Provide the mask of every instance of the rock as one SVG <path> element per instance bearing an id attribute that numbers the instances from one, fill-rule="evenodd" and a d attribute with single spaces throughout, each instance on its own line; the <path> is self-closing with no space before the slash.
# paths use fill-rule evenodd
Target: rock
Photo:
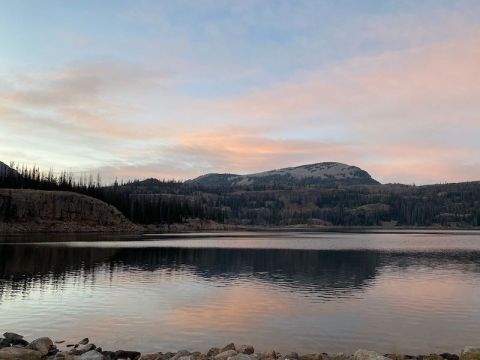
<path id="1" fill-rule="evenodd" d="M 102 351 L 102 355 L 104 355 L 104 358 L 108 360 L 115 360 L 115 353 L 111 351 Z"/>
<path id="2" fill-rule="evenodd" d="M 354 356 L 354 360 L 389 360 L 388 358 L 374 351 L 370 351 L 361 349 L 355 352 Z"/>
<path id="3" fill-rule="evenodd" d="M 48 360 L 75 360 L 75 356 L 70 354 L 69 352 L 58 352 L 54 355 L 50 356 L 47 357 Z"/>
<path id="4" fill-rule="evenodd" d="M 214 358 L 214 359 L 219 360 L 226 360 L 230 357 L 237 355 L 237 352 L 234 350 L 228 350 L 220 352 L 218 355 L 217 354 Z"/>
<path id="5" fill-rule="evenodd" d="M 141 356 L 139 360 L 163 360 L 163 354 L 161 353 L 155 353 L 153 354 L 146 354 Z"/>
<path id="6" fill-rule="evenodd" d="M 56 339 L 55 344 L 60 344 L 65 343 L 65 340 L 57 340 Z"/>
<path id="7" fill-rule="evenodd" d="M 390 354 L 385 354 L 384 356 L 392 360 L 405 360 L 406 358 L 405 356 L 397 353 L 394 353 Z"/>
<path id="8" fill-rule="evenodd" d="M 210 360 L 211 358 L 205 354 L 198 353 L 200 354 L 198 355 L 196 355 L 192 354 L 192 355 L 194 359 L 195 360 Z"/>
<path id="9" fill-rule="evenodd" d="M 115 355 L 116 359 L 122 359 L 137 360 L 140 358 L 141 354 L 140 352 L 132 351 L 119 350 L 115 352 Z"/>
<path id="10" fill-rule="evenodd" d="M 0 349 L 5 347 L 9 347 L 10 345 L 10 341 L 4 338 L 0 338 Z"/>
<path id="11" fill-rule="evenodd" d="M 87 345 L 89 342 L 89 338 L 85 338 L 83 339 L 77 343 L 80 345 Z"/>
<path id="12" fill-rule="evenodd" d="M 176 354 L 169 358 L 169 360 L 177 360 L 181 357 L 187 356 L 190 355 L 190 352 L 186 350 L 181 350 L 176 353 Z"/>
<path id="13" fill-rule="evenodd" d="M 194 356 L 190 355 L 185 355 L 187 356 L 182 356 L 177 359 L 179 360 L 194 360 Z"/>
<path id="14" fill-rule="evenodd" d="M 242 345 L 238 348 L 238 352 L 240 353 L 249 355 L 254 353 L 254 347 L 251 345 Z"/>
<path id="15" fill-rule="evenodd" d="M 447 353 L 443 353 L 439 355 L 444 359 L 449 360 L 459 360 L 459 356 L 455 354 Z"/>
<path id="16" fill-rule="evenodd" d="M 103 354 L 95 350 L 91 350 L 87 352 L 82 354 L 79 358 L 79 360 L 105 360 L 105 358 Z"/>
<path id="17" fill-rule="evenodd" d="M 42 337 L 31 342 L 27 347 L 29 349 L 36 350 L 42 353 L 42 357 L 43 356 L 47 355 L 53 346 L 53 342 L 50 338 L 46 337 Z"/>
<path id="18" fill-rule="evenodd" d="M 7 332 L 3 334 L 4 338 L 11 342 L 15 340 L 22 340 L 23 338 L 23 336 L 15 333 L 9 332 Z"/>
<path id="19" fill-rule="evenodd" d="M 87 344 L 85 345 L 81 345 L 71 350 L 70 353 L 74 355 L 81 355 L 92 350 L 96 350 L 94 349 L 96 348 L 94 344 Z"/>
<path id="20" fill-rule="evenodd" d="M 263 352 L 259 354 L 258 353 L 258 358 L 260 358 L 262 360 L 273 359 L 277 359 L 279 356 L 276 351 L 272 350 L 273 351 Z"/>
<path id="21" fill-rule="evenodd" d="M 210 349 L 209 349 L 206 355 L 209 357 L 213 357 L 219 354 L 220 353 L 220 349 L 218 347 L 214 347 Z"/>
<path id="22" fill-rule="evenodd" d="M 299 359 L 298 353 L 294 352 L 292 352 L 290 353 L 285 355 L 281 358 L 286 360 L 289 359 L 294 360 Z"/>
<path id="23" fill-rule="evenodd" d="M 327 360 L 329 359 L 327 355 L 323 354 L 308 354 L 297 357 L 300 360 Z M 296 353 L 291 353 L 290 356 L 295 356 Z M 292 359 L 292 357 L 289 357 L 289 359 Z"/>
<path id="24" fill-rule="evenodd" d="M 230 357 L 226 360 L 257 360 L 257 358 L 255 355 L 251 355 L 240 353 L 238 354 Z"/>
<path id="25" fill-rule="evenodd" d="M 29 342 L 23 339 L 16 339 L 11 341 L 11 345 L 14 346 L 24 347 L 28 345 L 29 343 Z"/>
<path id="26" fill-rule="evenodd" d="M 461 352 L 460 359 L 463 360 L 480 360 L 480 347 L 466 346 Z"/>
<path id="27" fill-rule="evenodd" d="M 30 349 L 15 347 L 7 347 L 0 350 L 0 359 L 3 360 L 39 360 L 42 358 L 42 354 L 38 351 Z"/>
<path id="28" fill-rule="evenodd" d="M 220 353 L 230 350 L 236 350 L 234 343 L 230 343 L 224 347 L 220 350 Z"/>

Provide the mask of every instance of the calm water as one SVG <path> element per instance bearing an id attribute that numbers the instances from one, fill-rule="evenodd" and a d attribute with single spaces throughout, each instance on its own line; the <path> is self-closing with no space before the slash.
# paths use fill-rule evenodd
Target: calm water
<path id="1" fill-rule="evenodd" d="M 203 350 L 230 342 L 255 344 L 258 350 L 313 352 L 352 352 L 359 348 L 369 348 L 384 352 L 427 353 L 434 351 L 457 351 L 466 344 L 479 345 L 480 323 L 480 234 L 345 234 L 323 233 L 235 233 L 218 237 L 212 234 L 200 234 L 176 237 L 150 236 L 141 240 L 124 237 L 48 237 L 44 238 L 22 237 L 3 239 L 0 245 L 0 331 L 14 330 L 31 338 L 47 335 L 70 342 L 87 336 L 106 349 L 130 348 L 142 351 L 191 349 Z"/>

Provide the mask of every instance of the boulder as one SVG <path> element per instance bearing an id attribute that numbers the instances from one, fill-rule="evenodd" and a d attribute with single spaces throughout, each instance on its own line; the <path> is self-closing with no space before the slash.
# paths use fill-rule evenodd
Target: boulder
<path id="1" fill-rule="evenodd" d="M 14 346 L 24 347 L 28 345 L 30 343 L 24 339 L 16 339 L 11 341 L 11 345 Z"/>
<path id="2" fill-rule="evenodd" d="M 226 360 L 257 360 L 257 358 L 255 355 L 251 355 L 240 353 L 238 354 L 230 357 Z"/>
<path id="3" fill-rule="evenodd" d="M 228 350 L 221 352 L 213 358 L 216 360 L 226 360 L 230 357 L 237 355 L 237 352 L 234 350 Z"/>
<path id="4" fill-rule="evenodd" d="M 53 347 L 53 342 L 50 338 L 46 337 L 42 337 L 31 342 L 27 347 L 29 349 L 36 350 L 42 353 L 42 357 L 48 354 Z"/>
<path id="5" fill-rule="evenodd" d="M 75 360 L 75 356 L 71 354 L 68 352 L 57 352 L 56 354 L 49 356 L 47 356 L 47 359 L 50 360 Z"/>
<path id="6" fill-rule="evenodd" d="M 240 353 L 249 355 L 254 353 L 254 347 L 251 345 L 242 345 L 238 348 L 238 352 Z"/>
<path id="7" fill-rule="evenodd" d="M 74 355 L 81 355 L 92 350 L 96 350 L 94 349 L 96 348 L 94 344 L 87 344 L 85 345 L 81 345 L 71 350 L 70 353 Z"/>
<path id="8" fill-rule="evenodd" d="M 85 345 L 89 343 L 89 338 L 85 338 L 83 339 L 77 343 L 80 345 Z"/>
<path id="9" fill-rule="evenodd" d="M 290 360 L 294 360 L 299 359 L 299 357 L 298 353 L 294 352 L 292 352 L 290 353 L 285 355 L 281 358 L 286 360 L 288 359 Z"/>
<path id="10" fill-rule="evenodd" d="M 177 360 L 182 357 L 190 355 L 190 352 L 186 350 L 181 350 L 176 353 L 176 354 L 169 358 L 169 360 Z"/>
<path id="11" fill-rule="evenodd" d="M 358 350 L 354 353 L 354 360 L 389 360 L 388 358 L 374 351 L 370 351 L 362 349 Z"/>
<path id="12" fill-rule="evenodd" d="M 209 360 L 212 358 L 210 357 L 205 354 L 201 354 L 200 352 L 197 356 L 194 352 L 194 354 L 192 354 L 194 360 Z"/>
<path id="13" fill-rule="evenodd" d="M 220 350 L 220 353 L 230 350 L 236 350 L 234 343 L 230 343 L 224 347 Z"/>
<path id="14" fill-rule="evenodd" d="M 187 355 L 183 356 L 181 356 L 181 357 L 177 359 L 179 360 L 193 360 L 195 359 L 193 355 Z"/>
<path id="15" fill-rule="evenodd" d="M 0 350 L 0 359 L 5 360 L 40 360 L 43 354 L 38 351 L 19 347 L 7 347 Z"/>
<path id="16" fill-rule="evenodd" d="M 141 352 L 131 351 L 119 350 L 115 352 L 115 355 L 116 359 L 134 360 L 138 360 L 141 356 Z"/>
<path id="17" fill-rule="evenodd" d="M 10 341 L 4 338 L 0 338 L 0 349 L 5 347 L 9 347 L 10 345 Z"/>
<path id="18" fill-rule="evenodd" d="M 7 332 L 3 334 L 4 338 L 11 342 L 17 340 L 22 340 L 23 338 L 23 336 L 15 333 L 9 332 Z"/>
<path id="19" fill-rule="evenodd" d="M 424 360 L 443 360 L 443 359 L 440 355 L 436 354 L 431 354 L 429 355 L 425 357 L 424 356 Z"/>
<path id="20" fill-rule="evenodd" d="M 105 358 L 103 354 L 95 350 L 91 350 L 89 351 L 84 353 L 77 358 L 80 360 L 105 360 Z"/>
<path id="21" fill-rule="evenodd" d="M 155 353 L 153 354 L 146 354 L 141 356 L 139 360 L 163 360 L 163 354 L 161 353 Z"/>
<path id="22" fill-rule="evenodd" d="M 279 355 L 276 351 L 272 350 L 272 351 L 263 352 L 259 354 L 258 353 L 258 358 L 262 360 L 269 360 L 276 359 L 280 356 Z"/>
<path id="23" fill-rule="evenodd" d="M 447 353 L 443 353 L 439 355 L 444 359 L 449 360 L 459 360 L 459 356 L 455 354 Z"/>
<path id="24" fill-rule="evenodd" d="M 102 355 L 104 355 L 104 358 L 108 360 L 115 360 L 115 353 L 111 351 L 102 351 Z"/>
<path id="25" fill-rule="evenodd" d="M 219 354 L 220 353 L 220 349 L 218 347 L 214 347 L 210 349 L 209 349 L 206 355 L 209 357 L 213 357 Z"/>
<path id="26" fill-rule="evenodd" d="M 315 354 L 306 354 L 298 357 L 299 360 L 327 360 L 328 358 L 328 356 L 321 354 L 313 353 Z M 296 353 L 292 353 L 288 355 L 285 356 L 288 356 L 288 359 L 295 359 L 295 358 L 291 356 L 295 356 Z"/>

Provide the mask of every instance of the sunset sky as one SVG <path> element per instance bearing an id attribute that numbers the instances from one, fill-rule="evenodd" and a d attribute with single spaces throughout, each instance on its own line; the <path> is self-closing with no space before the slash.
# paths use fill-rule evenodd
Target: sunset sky
<path id="1" fill-rule="evenodd" d="M 100 171 L 105 179 L 150 177 L 186 179 L 210 172 L 244 173 L 325 161 L 337 161 L 361 167 L 381 182 L 427 183 L 480 180 L 480 0 L 407 0 L 255 1 L 244 0 L 130 1 L 0 0 L 0 160 L 56 169 L 71 169 L 75 171 Z"/>

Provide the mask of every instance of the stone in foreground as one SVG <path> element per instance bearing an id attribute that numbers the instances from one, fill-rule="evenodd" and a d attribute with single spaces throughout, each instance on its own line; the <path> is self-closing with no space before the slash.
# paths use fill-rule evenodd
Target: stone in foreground
<path id="1" fill-rule="evenodd" d="M 18 347 L 8 347 L 6 348 L 0 349 L 0 359 L 3 360 L 40 360 L 42 357 L 42 353 L 35 350 Z"/>
<path id="2" fill-rule="evenodd" d="M 254 353 L 254 347 L 251 345 L 242 345 L 238 348 L 238 352 L 240 353 L 249 355 Z"/>
<path id="3" fill-rule="evenodd" d="M 78 357 L 79 360 L 104 360 L 105 358 L 102 354 L 95 350 L 91 350 L 87 352 Z"/>
<path id="4" fill-rule="evenodd" d="M 237 355 L 237 352 L 234 350 L 227 350 L 225 351 L 224 351 L 214 357 L 215 360 L 226 360 L 230 357 Z"/>
<path id="5" fill-rule="evenodd" d="M 354 358 L 354 360 L 389 360 L 388 358 L 374 351 L 370 351 L 362 349 L 355 351 Z"/>
<path id="6" fill-rule="evenodd" d="M 46 337 L 42 337 L 31 342 L 27 347 L 29 349 L 35 350 L 40 352 L 43 356 L 47 355 L 53 346 L 53 342 L 50 338 Z"/>

